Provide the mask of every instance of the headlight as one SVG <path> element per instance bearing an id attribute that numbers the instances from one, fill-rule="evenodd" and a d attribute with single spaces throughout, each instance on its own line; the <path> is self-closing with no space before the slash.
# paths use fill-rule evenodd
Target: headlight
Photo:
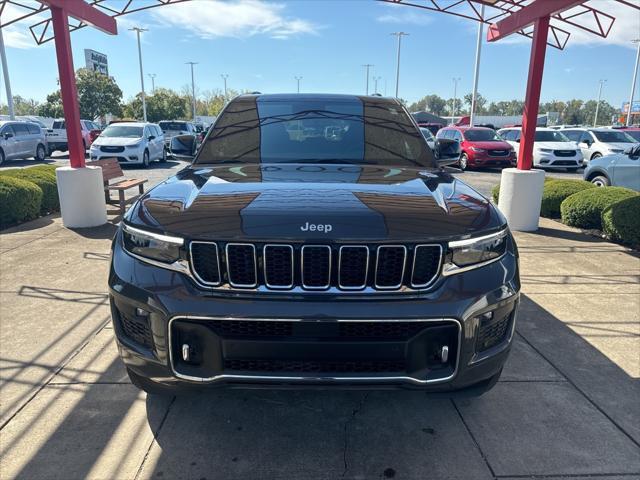
<path id="1" fill-rule="evenodd" d="M 485 152 L 485 149 L 475 147 L 471 147 L 471 150 L 475 152 L 480 153 Z"/>
<path id="2" fill-rule="evenodd" d="M 624 150 L 622 149 L 612 148 L 608 150 L 610 151 L 608 152 L 615 153 L 623 153 Z"/>
<path id="3" fill-rule="evenodd" d="M 550 153 L 554 150 L 551 149 L 545 148 L 539 148 L 537 149 L 539 152 L 546 153 Z"/>
<path id="4" fill-rule="evenodd" d="M 447 256 L 443 270 L 443 275 L 451 275 L 472 269 L 480 267 L 498 259 L 506 253 L 508 234 L 508 230 L 505 229 L 497 233 L 470 239 L 449 242 Z"/>
<path id="5" fill-rule="evenodd" d="M 182 238 L 158 234 L 131 227 L 123 224 L 123 229 L 122 233 L 123 239 L 123 245 L 125 250 L 135 255 L 157 261 L 169 264 L 180 260 L 180 247 L 185 243 Z"/>

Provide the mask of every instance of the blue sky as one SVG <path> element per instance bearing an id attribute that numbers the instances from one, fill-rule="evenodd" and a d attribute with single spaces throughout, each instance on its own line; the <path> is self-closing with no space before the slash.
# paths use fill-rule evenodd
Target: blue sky
<path id="1" fill-rule="evenodd" d="M 461 77 L 459 92 L 471 91 L 477 23 L 412 7 L 391 5 L 367 0 L 296 0 L 273 2 L 258 0 L 196 0 L 182 4 L 168 6 L 122 17 L 118 20 L 119 36 L 110 36 L 89 28 L 72 33 L 75 67 L 83 67 L 85 47 L 108 55 L 110 72 L 123 90 L 127 100 L 140 90 L 135 35 L 127 29 L 134 25 L 150 28 L 144 35 L 143 49 L 146 90 L 150 90 L 149 73 L 156 73 L 156 86 L 180 89 L 191 81 L 187 61 L 196 61 L 196 83 L 200 91 L 222 89 L 221 73 L 227 73 L 229 88 L 276 92 L 296 91 L 294 76 L 302 75 L 301 90 L 307 92 L 365 93 L 365 63 L 372 64 L 370 89 L 373 90 L 373 76 L 380 76 L 379 91 L 394 94 L 396 41 L 389 33 L 401 30 L 411 33 L 403 41 L 401 69 L 400 96 L 411 102 L 427 94 L 437 94 L 446 98 L 453 96 L 453 77 Z M 617 106 L 628 98 L 635 53 L 631 39 L 640 37 L 640 12 L 608 0 L 591 0 L 597 7 L 616 16 L 617 20 L 607 40 L 580 34 L 572 36 L 565 51 L 548 48 L 542 94 L 542 100 L 597 97 L 598 79 L 607 79 L 602 98 Z M 56 89 L 57 67 L 52 43 L 36 47 L 26 32 L 26 25 L 17 24 L 4 30 L 13 93 L 43 101 L 46 94 Z M 524 97 L 530 46 L 529 39 L 517 38 L 483 46 L 479 91 L 491 101 Z M 0 101 L 6 102 L 3 87 Z M 115 4 L 124 0 L 107 0 Z"/>

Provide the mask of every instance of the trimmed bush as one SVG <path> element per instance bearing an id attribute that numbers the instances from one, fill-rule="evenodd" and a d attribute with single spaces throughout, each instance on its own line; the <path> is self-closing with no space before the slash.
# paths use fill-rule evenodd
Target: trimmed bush
<path id="1" fill-rule="evenodd" d="M 36 167 L 21 169 L 10 169 L 1 171 L 0 176 L 10 176 L 35 183 L 43 192 L 40 214 L 45 214 L 58 211 L 60 207 L 55 174 L 51 171 L 50 166 L 41 166 L 47 168 Z"/>
<path id="2" fill-rule="evenodd" d="M 4 175 L 0 175 L 0 228 L 4 228 L 39 216 L 43 192 L 37 185 L 31 182 L 10 176 Z"/>
<path id="3" fill-rule="evenodd" d="M 566 198 L 561 204 L 561 212 L 562 222 L 568 225 L 580 228 L 589 229 L 602 229 L 601 217 L 604 210 L 611 205 L 618 202 L 639 195 L 635 191 L 621 187 L 602 187 L 598 188 L 587 189 L 576 193 Z"/>
<path id="4" fill-rule="evenodd" d="M 610 205 L 602 212 L 601 220 L 604 233 L 613 240 L 623 243 L 635 246 L 640 245 L 640 195 L 637 195 Z"/>
<path id="5" fill-rule="evenodd" d="M 541 207 L 540 216 L 551 218 L 559 218 L 561 215 L 560 207 L 562 202 L 568 197 L 575 193 L 592 188 L 597 188 L 590 182 L 579 180 L 567 180 L 555 179 L 552 181 L 547 181 L 544 186 Z"/>
<path id="6" fill-rule="evenodd" d="M 29 167 L 29 169 L 27 170 L 34 171 L 43 171 L 49 173 L 50 173 L 55 176 L 55 172 L 58 167 L 59 166 L 51 165 L 47 165 L 41 164 L 43 165 L 38 165 L 33 167 Z"/>

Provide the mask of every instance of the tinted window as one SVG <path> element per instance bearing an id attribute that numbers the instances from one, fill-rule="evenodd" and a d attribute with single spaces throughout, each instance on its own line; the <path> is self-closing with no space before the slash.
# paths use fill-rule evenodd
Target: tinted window
<path id="1" fill-rule="evenodd" d="M 562 132 L 553 130 L 537 130 L 535 133 L 534 141 L 539 142 L 566 142 L 570 141 Z"/>
<path id="2" fill-rule="evenodd" d="M 115 137 L 134 138 L 138 138 L 142 137 L 144 127 L 115 125 L 111 125 L 104 130 L 101 134 L 101 136 L 106 137 Z"/>
<path id="3" fill-rule="evenodd" d="M 65 124 L 63 120 L 58 120 L 53 122 L 52 129 L 63 129 L 65 128 Z"/>
<path id="4" fill-rule="evenodd" d="M 469 129 L 464 132 L 464 136 L 466 140 L 471 141 L 501 141 L 501 139 L 494 130 L 486 129 Z"/>
<path id="5" fill-rule="evenodd" d="M 163 121 L 159 122 L 160 128 L 164 131 L 180 131 L 189 132 L 189 125 L 185 122 L 176 122 Z"/>
<path id="6" fill-rule="evenodd" d="M 12 125 L 6 125 L 2 128 L 1 133 L 3 135 L 7 133 L 10 133 L 15 135 L 15 133 L 11 126 Z"/>
<path id="7" fill-rule="evenodd" d="M 30 134 L 39 134 L 41 133 L 40 128 L 38 125 L 29 123 L 27 126 L 28 130 Z"/>
<path id="8" fill-rule="evenodd" d="M 568 138 L 572 141 L 577 142 L 579 142 L 582 132 L 578 130 L 562 130 L 562 133 Z"/>
<path id="9" fill-rule="evenodd" d="M 26 124 L 17 123 L 12 125 L 13 128 L 16 135 L 16 136 L 20 136 L 27 135 L 30 133 Z"/>
<path id="10" fill-rule="evenodd" d="M 633 138 L 634 138 L 635 141 L 640 142 L 640 130 L 632 130 L 628 131 L 625 131 L 625 133 Z"/>
<path id="11" fill-rule="evenodd" d="M 434 140 L 434 138 L 431 132 L 428 128 L 421 127 L 420 130 L 427 141 L 428 140 Z"/>
<path id="12" fill-rule="evenodd" d="M 591 143 L 593 142 L 593 138 L 589 132 L 583 131 L 585 132 L 582 132 L 580 137 L 579 142 L 587 143 Z"/>
<path id="13" fill-rule="evenodd" d="M 223 112 L 209 134 L 194 163 L 220 163 L 224 162 L 255 163 L 361 163 L 383 165 L 411 165 L 434 167 L 432 155 L 419 131 L 401 106 L 382 99 L 308 98 L 301 99 L 245 97 L 232 101 Z"/>
<path id="14" fill-rule="evenodd" d="M 595 136 L 600 142 L 609 143 L 635 143 L 635 139 L 631 137 L 622 131 L 610 130 L 612 131 L 594 131 L 592 132 Z"/>

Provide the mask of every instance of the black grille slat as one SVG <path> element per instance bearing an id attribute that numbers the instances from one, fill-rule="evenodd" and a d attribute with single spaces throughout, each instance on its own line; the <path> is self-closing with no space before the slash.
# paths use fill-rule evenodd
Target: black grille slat
<path id="1" fill-rule="evenodd" d="M 490 156 L 496 157 L 499 156 L 509 156 L 507 155 L 511 152 L 508 150 L 488 150 L 489 157 Z"/>
<path id="2" fill-rule="evenodd" d="M 362 339 L 403 340 L 407 340 L 422 331 L 428 326 L 421 322 L 391 322 L 380 321 L 376 322 L 341 322 L 339 326 L 339 336 L 352 339 Z"/>
<path id="3" fill-rule="evenodd" d="M 290 337 L 293 333 L 293 322 L 289 321 L 279 321 L 241 320 L 218 320 L 210 323 L 211 328 L 220 336 L 225 338 L 232 337 Z"/>
<path id="4" fill-rule="evenodd" d="M 150 348 L 153 346 L 153 342 L 148 320 L 147 318 L 136 319 L 127 317 L 126 315 L 121 313 L 120 316 L 120 323 L 123 331 L 126 336 L 133 341 L 145 347 Z"/>
<path id="5" fill-rule="evenodd" d="M 360 289 L 365 287 L 367 283 L 369 249 L 365 246 L 344 246 L 340 248 L 339 269 L 339 287 L 347 289 Z"/>
<path id="6" fill-rule="evenodd" d="M 201 281 L 208 284 L 215 285 L 220 284 L 221 281 L 219 263 L 218 249 L 216 243 L 191 242 L 191 257 L 192 267 Z"/>
<path id="7" fill-rule="evenodd" d="M 554 150 L 554 155 L 558 157 L 572 157 L 576 156 L 576 151 L 574 150 Z"/>
<path id="8" fill-rule="evenodd" d="M 243 287 L 247 288 L 257 286 L 256 264 L 255 247 L 250 244 L 227 244 L 226 250 L 227 270 L 228 279 L 230 284 L 236 287 Z"/>
<path id="9" fill-rule="evenodd" d="M 382 246 L 377 249 L 376 273 L 375 286 L 379 288 L 391 288 L 389 289 L 399 288 L 402 284 L 404 273 L 406 254 L 406 248 L 403 246 Z"/>
<path id="10" fill-rule="evenodd" d="M 263 252 L 263 257 L 265 277 L 265 282 L 268 287 L 275 288 L 291 288 L 294 282 L 293 273 L 293 247 L 286 245 L 265 245 Z"/>
<path id="11" fill-rule="evenodd" d="M 302 246 L 302 283 L 304 288 L 315 289 L 324 289 L 329 287 L 331 278 L 331 251 L 330 247 L 324 246 Z"/>
<path id="12" fill-rule="evenodd" d="M 441 259 L 441 247 L 438 245 L 420 245 L 415 247 L 414 256 L 413 271 L 411 281 L 412 286 L 420 288 L 428 285 L 438 276 Z"/>
<path id="13" fill-rule="evenodd" d="M 369 373 L 392 372 L 403 372 L 406 368 L 406 363 L 402 360 L 364 360 L 352 361 L 292 360 L 268 360 L 264 359 L 248 360 L 225 359 L 224 364 L 225 370 L 259 372 L 308 373 Z"/>

